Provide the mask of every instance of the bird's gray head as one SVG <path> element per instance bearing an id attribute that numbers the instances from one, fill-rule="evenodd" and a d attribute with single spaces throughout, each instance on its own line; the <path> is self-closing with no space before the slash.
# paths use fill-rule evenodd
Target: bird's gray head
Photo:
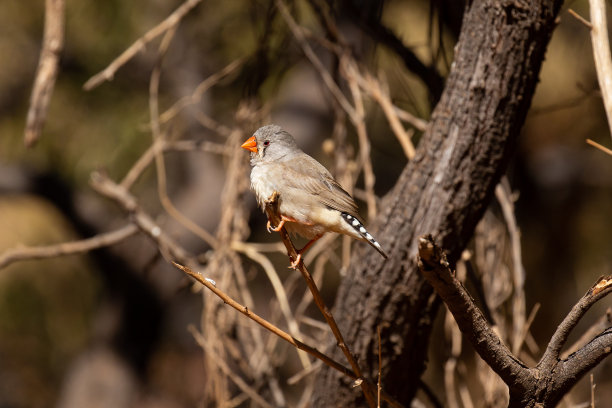
<path id="1" fill-rule="evenodd" d="M 245 141 L 242 147 L 251 151 L 251 165 L 256 165 L 263 162 L 271 162 L 279 160 L 293 153 L 300 151 L 292 136 L 278 125 L 268 125 L 260 128 L 256 131 L 252 137 Z"/>

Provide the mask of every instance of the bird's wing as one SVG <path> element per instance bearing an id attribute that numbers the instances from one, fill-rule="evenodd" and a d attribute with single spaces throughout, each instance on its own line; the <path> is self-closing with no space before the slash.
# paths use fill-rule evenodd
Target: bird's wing
<path id="1" fill-rule="evenodd" d="M 328 207 L 351 215 L 359 219 L 358 208 L 354 200 L 333 177 L 326 168 L 313 158 L 306 154 L 302 153 L 282 163 L 283 179 L 287 186 L 305 192 L 320 203 Z"/>

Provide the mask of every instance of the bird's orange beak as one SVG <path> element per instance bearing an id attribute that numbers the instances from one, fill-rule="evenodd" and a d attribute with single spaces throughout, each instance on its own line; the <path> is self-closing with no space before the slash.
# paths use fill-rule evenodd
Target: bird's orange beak
<path id="1" fill-rule="evenodd" d="M 244 142 L 241 146 L 243 148 L 256 153 L 258 152 L 255 136 L 252 136 Z"/>

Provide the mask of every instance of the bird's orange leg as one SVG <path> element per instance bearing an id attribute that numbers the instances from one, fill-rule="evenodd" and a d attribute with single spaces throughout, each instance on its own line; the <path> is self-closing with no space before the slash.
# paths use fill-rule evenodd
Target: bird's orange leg
<path id="1" fill-rule="evenodd" d="M 306 252 L 307 249 L 319 239 L 324 235 L 320 234 L 307 243 L 302 249 L 296 251 L 298 255 L 295 261 L 291 262 L 291 265 L 288 267 L 295 270 L 301 261 L 302 254 Z"/>
<path id="2" fill-rule="evenodd" d="M 272 229 L 271 224 L 269 220 L 268 219 L 267 224 L 266 228 L 269 233 L 273 232 L 271 231 L 279 232 L 285 224 L 286 220 L 282 219 L 281 220 L 281 221 L 278 226 L 277 226 L 273 228 Z"/>
<path id="3" fill-rule="evenodd" d="M 300 222 L 295 219 L 291 217 L 288 217 L 284 215 L 281 215 L 281 220 L 278 226 L 274 227 L 272 227 L 270 222 L 268 219 L 267 224 L 267 231 L 270 232 L 274 231 L 275 232 L 279 232 L 282 228 L 284 226 L 285 222 Z M 313 225 L 311 224 L 305 223 L 307 224 L 305 225 Z"/>

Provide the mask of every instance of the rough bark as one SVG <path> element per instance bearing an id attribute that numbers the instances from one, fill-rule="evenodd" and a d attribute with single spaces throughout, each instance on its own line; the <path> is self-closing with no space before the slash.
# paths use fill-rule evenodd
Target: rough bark
<path id="1" fill-rule="evenodd" d="M 416 263 L 419 236 L 430 233 L 447 252 L 452 265 L 470 238 L 493 193 L 495 186 L 506 167 L 530 104 L 561 0 L 517 1 L 475 0 L 467 7 L 452 69 L 441 99 L 433 113 L 429 128 L 421 140 L 415 159 L 407 165 L 394 188 L 385 199 L 377 224 L 381 227 L 375 233 L 391 257 L 384 263 L 376 252 L 367 250 L 357 251 L 352 263 L 353 268 L 340 286 L 334 314 L 351 349 L 358 357 L 366 376 L 375 378 L 378 367 L 377 325 L 382 325 L 382 383 L 385 390 L 407 406 L 415 395 L 426 361 L 430 330 L 438 305 L 431 288 L 418 273 Z M 317 380 L 313 405 L 319 407 L 346 407 L 363 405 L 362 396 L 333 371 L 325 368 Z M 336 349 L 336 358 L 342 357 Z"/>

